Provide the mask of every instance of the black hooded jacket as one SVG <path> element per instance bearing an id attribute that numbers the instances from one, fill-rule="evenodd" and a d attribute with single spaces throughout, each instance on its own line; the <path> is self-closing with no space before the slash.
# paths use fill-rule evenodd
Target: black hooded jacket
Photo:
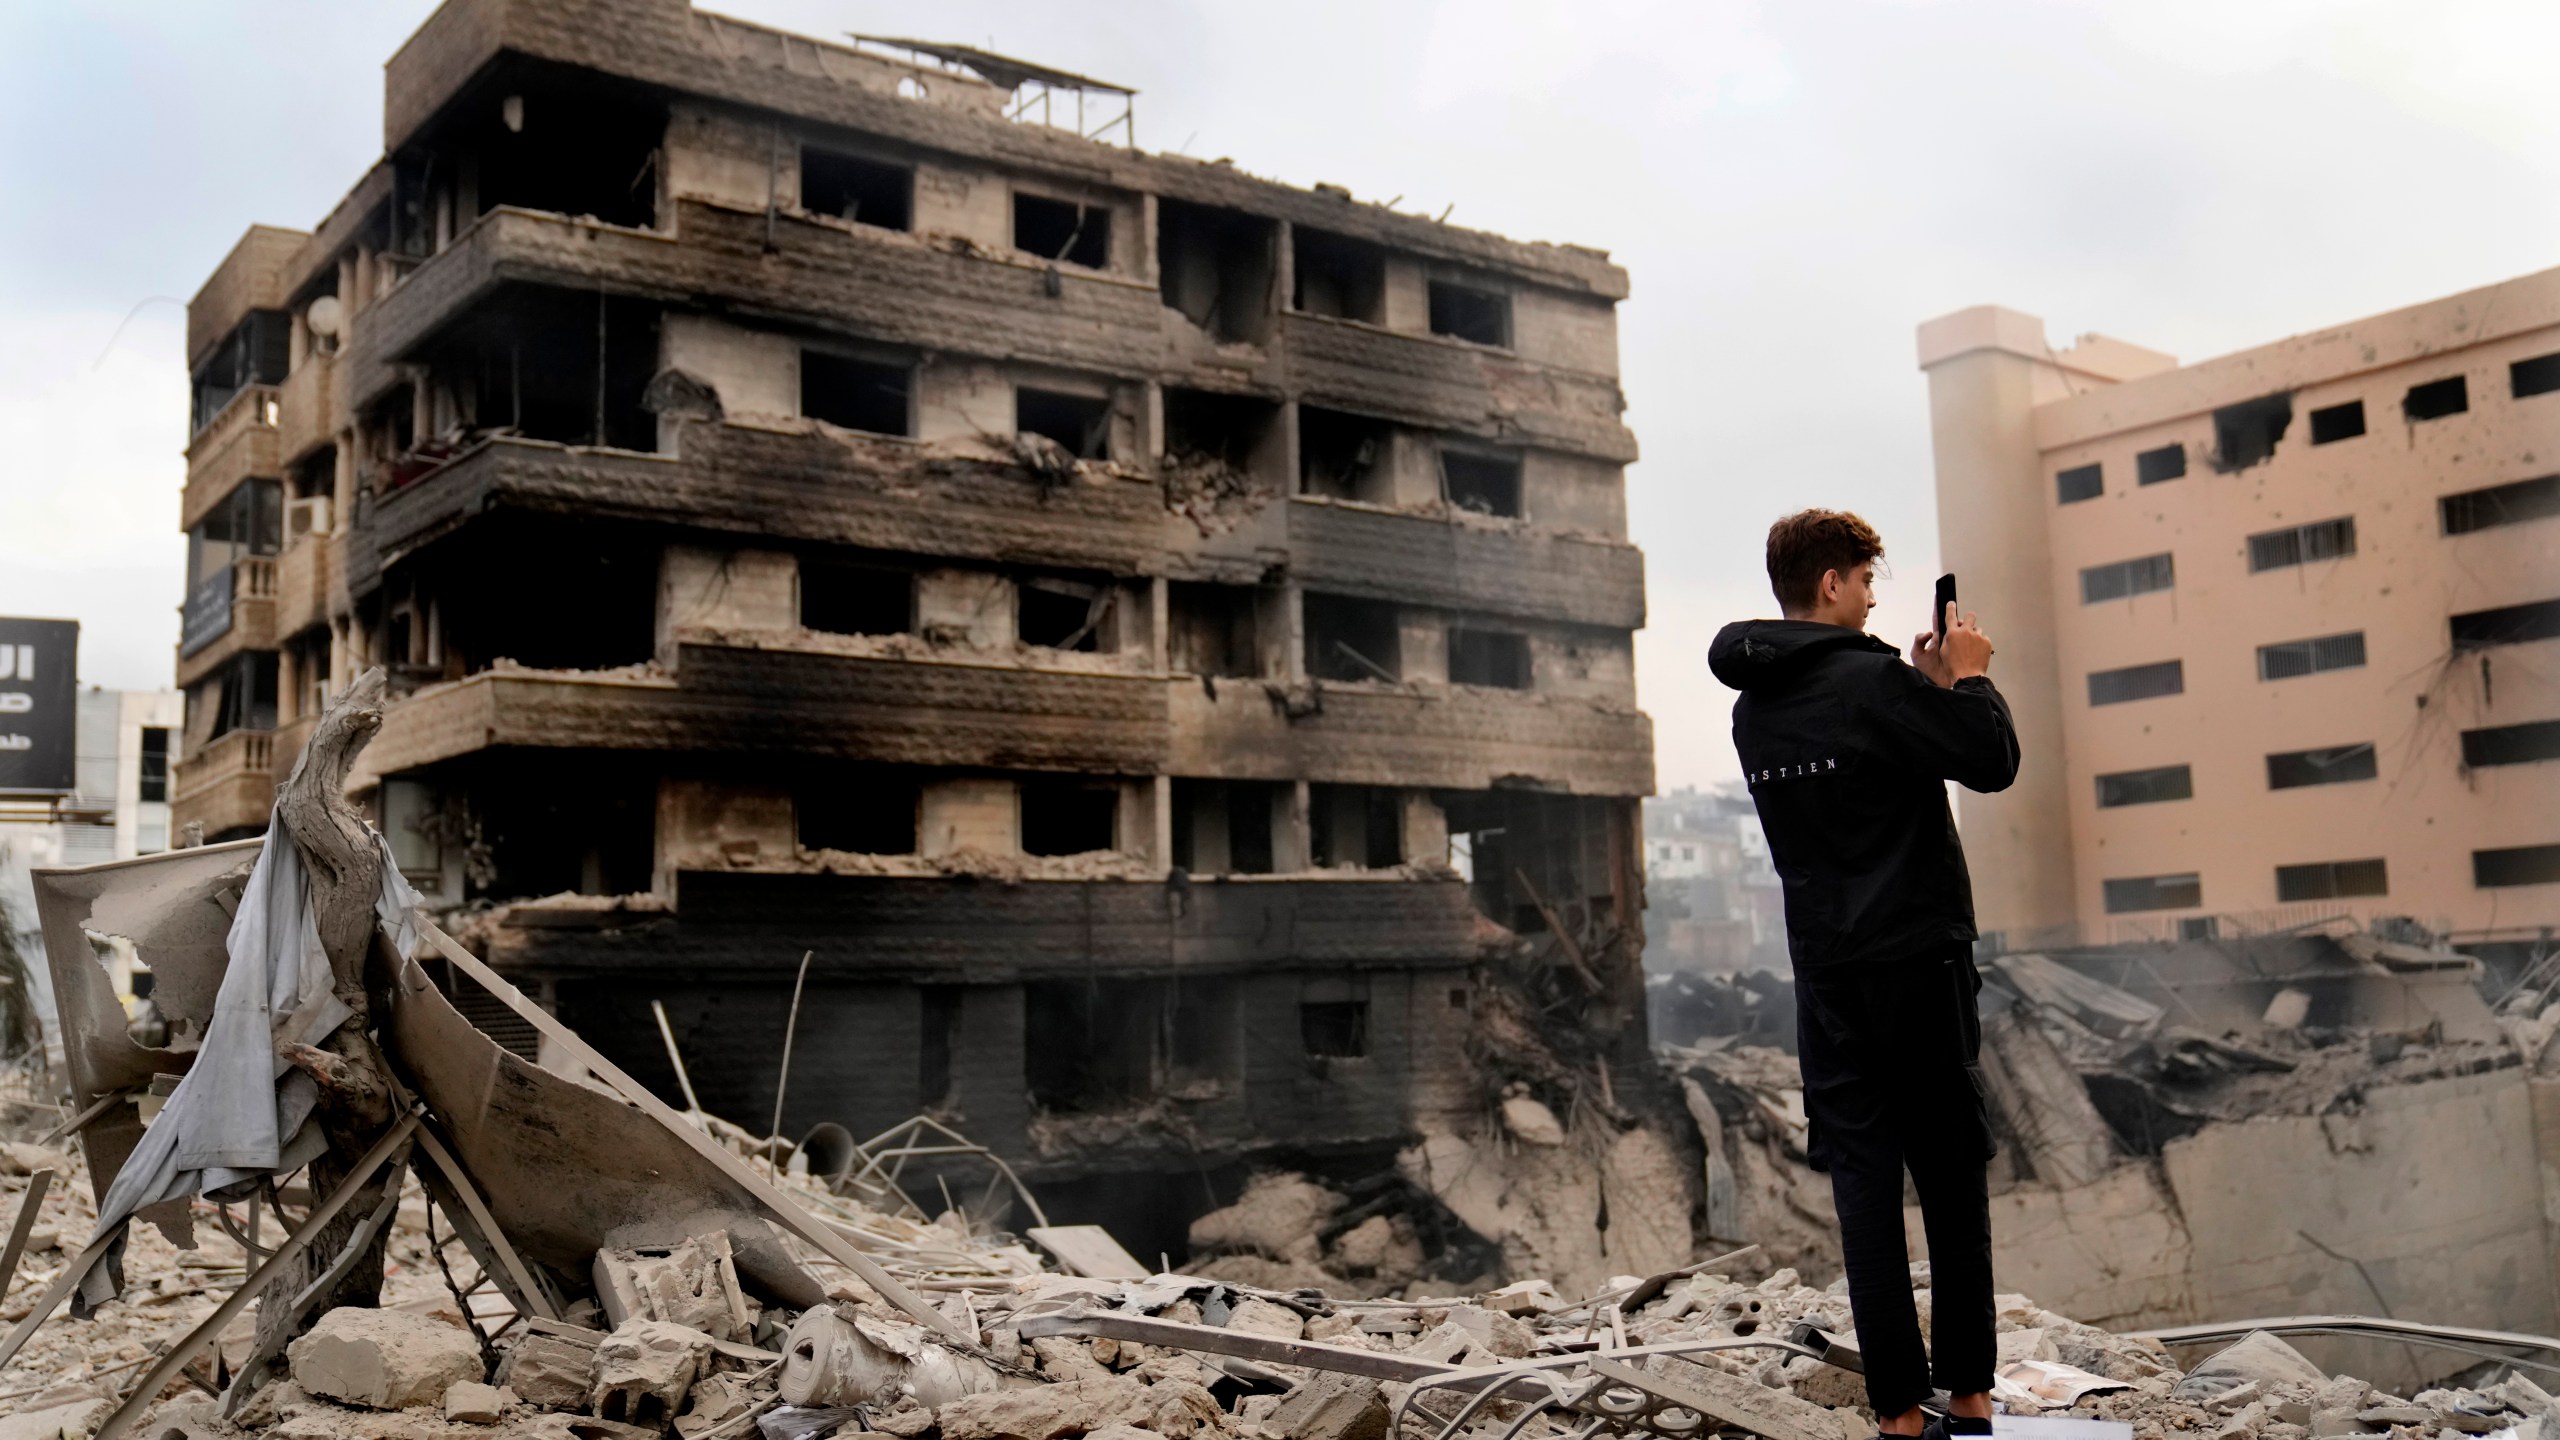
<path id="1" fill-rule="evenodd" d="M 1896 648 L 1863 632 L 1809 621 L 1755 620 L 1727 625 L 1710 647 L 1710 668 L 1721 681 L 1742 692 L 1733 711 L 1733 737 L 1784 888 L 1791 955 L 1798 970 L 1896 958 L 1928 947 L 1976 938 L 1969 876 L 1943 785 L 1950 780 L 1982 793 L 2003 790 L 2015 779 L 2021 756 L 2008 706 L 1987 678 L 1969 678 L 1942 689 L 1902 660 Z"/>

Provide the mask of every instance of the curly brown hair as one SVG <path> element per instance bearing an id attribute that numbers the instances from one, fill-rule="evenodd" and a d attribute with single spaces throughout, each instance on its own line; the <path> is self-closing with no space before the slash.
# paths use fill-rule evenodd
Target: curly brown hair
<path id="1" fill-rule="evenodd" d="M 1769 528 L 1766 545 L 1766 566 L 1774 595 L 1786 612 L 1809 612 L 1819 599 L 1822 578 L 1827 571 L 1838 570 L 1845 576 L 1859 566 L 1883 556 L 1885 546 L 1875 530 L 1861 518 L 1850 512 L 1811 508 L 1781 518 Z"/>

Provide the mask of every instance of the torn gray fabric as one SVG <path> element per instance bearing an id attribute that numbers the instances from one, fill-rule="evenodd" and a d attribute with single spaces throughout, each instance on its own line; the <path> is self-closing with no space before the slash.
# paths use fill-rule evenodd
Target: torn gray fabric
<path id="1" fill-rule="evenodd" d="M 310 1076 L 289 1067 L 277 1054 L 281 1043 L 316 1044 L 350 1016 L 350 1009 L 334 995 L 332 974 L 311 907 L 308 876 L 298 851 L 272 816 L 269 835 L 250 876 L 226 940 L 227 964 L 205 1036 L 196 1058 L 101 1198 L 96 1236 L 124 1227 L 134 1212 L 154 1204 L 237 1185 L 298 1168 L 325 1151 L 327 1139 L 310 1119 L 318 1091 Z M 91 1305 L 113 1298 L 115 1287 L 104 1266 L 84 1281 L 82 1298 Z M 416 899 L 386 857 L 386 874 L 408 895 L 395 898 L 387 883 L 381 910 Z"/>

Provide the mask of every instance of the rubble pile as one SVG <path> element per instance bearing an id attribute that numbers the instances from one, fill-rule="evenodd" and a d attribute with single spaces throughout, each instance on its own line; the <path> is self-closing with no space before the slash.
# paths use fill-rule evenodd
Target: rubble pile
<path id="1" fill-rule="evenodd" d="M 160 1440 L 249 1435 L 280 1440 L 533 1440 L 856 1436 L 924 1440 L 1364 1440 L 1439 1433 L 1484 1384 L 1543 1372 L 1595 1404 L 1594 1365 L 1624 1363 L 1665 1395 L 1707 1402 L 1722 1429 L 1777 1440 L 1863 1440 L 1875 1430 L 1864 1400 L 1844 1283 L 1810 1287 L 1790 1267 L 1743 1279 L 1768 1258 L 1751 1247 L 1650 1277 L 1619 1276 L 1590 1298 L 1568 1298 L 1540 1278 L 1469 1294 L 1379 1299 L 1245 1279 L 1368 1271 L 1375 1290 L 1420 1251 L 1384 1211 L 1345 1225 L 1346 1197 L 1298 1175 L 1267 1174 L 1193 1230 L 1205 1258 L 1188 1273 L 1105 1280 L 1058 1272 L 1009 1235 L 969 1233 L 956 1213 L 928 1222 L 869 1206 L 786 1169 L 793 1197 L 823 1206 L 911 1285 L 932 1291 L 962 1339 L 917 1323 L 849 1274 L 831 1282 L 827 1301 L 798 1311 L 757 1301 L 740 1284 L 727 1234 L 595 1255 L 593 1289 L 561 1321 L 519 1318 L 487 1287 L 471 1295 L 473 1331 L 431 1254 L 428 1200 L 412 1184 L 393 1232 L 382 1308 L 330 1310 L 288 1348 L 285 1373 L 226 1415 L 214 1394 L 250 1344 L 253 1316 L 232 1323 L 211 1362 L 171 1384 L 134 1433 Z M 2383 1436 L 2435 1440 L 2560 1424 L 2560 1404 L 2522 1376 L 2401 1396 L 2322 1371 L 2281 1339 L 2257 1332 L 2185 1371 L 2157 1340 L 2110 1334 L 2009 1294 L 1998 1299 L 1999 1402 L 2006 1413 L 2117 1422 L 2137 1440 Z M 239 1282 L 245 1252 L 208 1222 L 189 1251 L 137 1227 L 127 1252 L 128 1291 L 87 1319 L 58 1318 L 0 1374 L 0 1437 L 89 1435 L 147 1362 Z M 57 1170 L 30 1267 L 8 1292 L 13 1322 L 90 1216 L 78 1157 L 18 1142 L 0 1149 L 8 1170 Z M 1585 1413 L 1524 1414 L 1523 1392 L 1505 1391 L 1457 1433 L 1563 1435 L 1587 1423 Z M 0 1198 L 13 1215 L 28 1175 L 0 1177 Z M 1914 1301 L 1930 1315 L 1929 1271 L 1913 1265 Z"/>

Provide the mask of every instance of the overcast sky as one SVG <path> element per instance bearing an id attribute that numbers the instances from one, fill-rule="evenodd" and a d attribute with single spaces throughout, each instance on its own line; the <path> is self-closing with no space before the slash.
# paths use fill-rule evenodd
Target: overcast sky
<path id="1" fill-rule="evenodd" d="M 1300 184 L 1325 181 L 1467 226 L 1606 248 L 1633 273 L 1620 333 L 1628 416 L 1645 453 L 1628 477 L 1634 539 L 1648 552 L 1651 623 L 1637 651 L 1665 789 L 1731 775 L 1727 694 L 1705 671 L 1704 645 L 1722 621 L 1770 611 L 1757 546 L 1773 515 L 1816 502 L 1859 509 L 1886 534 L 1893 573 L 1877 629 L 1899 640 L 1924 622 L 1936 543 L 1923 380 L 1912 363 L 1916 322 L 1992 301 L 2044 316 L 2056 345 L 2093 329 L 2194 360 L 2560 264 L 2560 4 L 2277 0 L 1863 4 L 1600 0 L 1577 3 L 1001 4 L 978 0 L 731 0 L 714 8 L 823 37 L 852 30 L 968 41 L 1138 87 L 1138 140 Z M 418 0 L 77 0 L 0 9 L 0 611 L 82 619 L 86 681 L 136 689 L 169 684 L 183 561 L 176 521 L 185 419 L 183 303 L 249 222 L 314 225 L 380 151 L 381 63 L 433 7 Z"/>

